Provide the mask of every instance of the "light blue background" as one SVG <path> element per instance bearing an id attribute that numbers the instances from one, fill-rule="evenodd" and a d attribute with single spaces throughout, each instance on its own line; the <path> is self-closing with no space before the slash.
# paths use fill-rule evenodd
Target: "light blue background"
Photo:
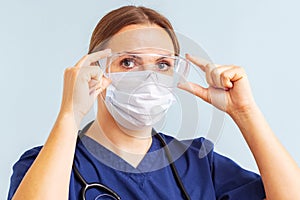
<path id="1" fill-rule="evenodd" d="M 0 79 L 1 102 L 0 107 L 1 134 L 0 199 L 6 199 L 12 166 L 23 152 L 31 147 L 43 144 L 49 133 L 58 113 L 61 99 L 64 68 L 74 65 L 87 51 L 90 35 L 98 20 L 107 12 L 122 5 L 132 4 L 145 5 L 155 9 L 169 18 L 176 30 L 192 38 L 206 49 L 209 55 L 216 63 L 227 64 L 235 64 L 243 66 L 248 73 L 256 100 L 277 136 L 300 165 L 299 137 L 300 88 L 299 79 L 300 69 L 299 60 L 300 30 L 299 23 L 300 15 L 299 10 L 300 4 L 295 0 L 277 1 L 271 0 L 253 0 L 249 1 L 231 0 L 199 0 L 189 1 L 175 0 L 171 1 L 163 0 L 134 1 L 114 0 L 109 1 L 97 0 L 82 1 L 66 0 L 62 1 L 54 0 L 50 1 L 24 0 L 0 1 L 0 64 L 1 68 Z M 237 128 L 227 115 L 225 122 L 222 135 L 216 145 L 217 150 L 230 157 L 246 168 L 257 171 L 254 160 Z"/>

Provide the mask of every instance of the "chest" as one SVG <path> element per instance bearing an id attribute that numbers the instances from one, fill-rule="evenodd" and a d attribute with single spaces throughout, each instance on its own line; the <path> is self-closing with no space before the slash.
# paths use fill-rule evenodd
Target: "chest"
<path id="1" fill-rule="evenodd" d="M 109 167 L 94 163 L 88 163 L 88 164 L 78 167 L 78 171 L 88 184 L 100 184 L 114 191 L 123 199 L 141 199 L 145 200 L 149 199 L 182 199 L 181 192 L 169 165 L 157 170 L 149 172 L 142 172 L 130 173 L 113 169 Z M 194 165 L 190 163 L 178 162 L 174 162 L 179 173 L 179 176 L 187 192 L 192 199 L 215 199 L 215 194 L 209 167 L 204 164 L 202 165 Z M 86 199 L 96 200 L 105 199 L 114 199 L 109 191 L 102 187 L 95 188 L 91 187 L 85 194 Z M 69 199 L 81 199 L 82 194 L 79 193 L 85 185 L 77 178 L 73 170 L 70 185 L 70 194 Z"/>

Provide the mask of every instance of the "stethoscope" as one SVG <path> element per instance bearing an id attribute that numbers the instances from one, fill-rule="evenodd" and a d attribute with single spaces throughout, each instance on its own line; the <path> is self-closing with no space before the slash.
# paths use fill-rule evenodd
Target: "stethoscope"
<path id="1" fill-rule="evenodd" d="M 113 199 L 121 200 L 121 197 L 113 190 L 107 186 L 104 185 L 100 183 L 88 183 L 82 176 L 77 168 L 73 162 L 73 168 L 75 177 L 79 180 L 82 186 L 82 188 L 80 192 L 80 196 L 82 200 L 86 200 L 86 194 L 87 190 L 92 189 L 92 188 L 106 191 L 108 193 L 104 196 L 115 198 Z M 153 128 L 152 133 L 160 142 L 163 146 L 164 147 L 167 158 L 170 164 L 171 169 L 176 182 L 181 191 L 183 196 L 185 200 L 190 200 L 190 198 L 178 174 L 178 172 L 175 166 L 169 149 L 168 146 L 165 141 L 160 134 L 156 133 L 156 132 Z M 92 122 L 87 125 L 87 126 L 83 128 L 82 132 L 85 132 L 86 128 L 87 130 L 92 123 Z"/>

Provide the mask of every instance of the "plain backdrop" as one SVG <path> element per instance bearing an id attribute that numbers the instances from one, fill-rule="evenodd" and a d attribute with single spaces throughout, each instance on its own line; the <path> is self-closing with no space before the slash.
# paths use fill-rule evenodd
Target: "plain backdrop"
<path id="1" fill-rule="evenodd" d="M 277 136 L 296 161 L 300 164 L 299 140 L 300 136 L 300 119 L 298 114 L 300 110 L 300 85 L 299 80 L 300 66 L 299 62 L 300 28 L 299 24 L 300 14 L 299 9 L 300 5 L 299 1 L 259 0 L 244 1 L 236 0 L 185 0 L 158 0 L 138 1 L 112 0 L 108 1 L 92 0 L 83 1 L 73 0 L 58 1 L 16 0 L 8 1 L 0 0 L 0 64 L 1 68 L 0 79 L 1 102 L 0 107 L 1 139 L 0 151 L 1 155 L 0 176 L 0 199 L 6 198 L 13 165 L 24 151 L 44 143 L 58 114 L 61 99 L 64 68 L 72 66 L 87 52 L 89 40 L 93 29 L 101 17 L 111 10 L 129 4 L 150 6 L 168 17 L 176 30 L 191 38 L 202 46 L 216 63 L 241 65 L 245 68 L 249 76 L 255 98 Z M 242 167 L 258 172 L 255 162 L 237 127 L 230 118 L 226 116 L 222 134 L 216 144 L 216 150 L 238 162 Z"/>

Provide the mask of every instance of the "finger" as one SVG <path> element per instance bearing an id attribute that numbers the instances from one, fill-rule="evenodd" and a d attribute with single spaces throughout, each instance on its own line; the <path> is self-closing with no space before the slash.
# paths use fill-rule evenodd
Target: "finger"
<path id="1" fill-rule="evenodd" d="M 215 88 L 224 89 L 228 88 L 223 83 L 223 79 L 221 79 L 225 77 L 220 78 L 224 71 L 225 71 L 233 67 L 231 66 L 220 66 L 215 68 L 210 72 L 210 76 L 213 82 L 213 85 L 211 85 Z"/>
<path id="2" fill-rule="evenodd" d="M 94 94 L 94 101 L 96 99 L 103 90 L 102 88 L 98 88 L 100 89 L 96 89 L 93 94 Z"/>
<path id="3" fill-rule="evenodd" d="M 89 94 L 91 95 L 92 94 L 97 90 L 101 90 L 102 88 L 101 89 L 101 84 L 99 80 L 98 83 L 92 87 L 89 88 Z"/>
<path id="4" fill-rule="evenodd" d="M 202 58 L 196 58 L 196 57 L 189 54 L 186 54 L 186 58 L 194 64 L 199 67 L 200 67 L 201 70 L 205 72 L 207 71 L 207 65 L 211 64 L 210 63 L 210 62 Z"/>
<path id="5" fill-rule="evenodd" d="M 238 67 L 234 66 L 222 72 L 221 76 L 220 77 L 221 82 L 222 80 L 222 85 L 227 88 L 229 89 L 233 87 L 234 83 L 234 82 L 238 81 L 246 76 L 246 75 L 243 69 L 240 67 Z"/>
<path id="6" fill-rule="evenodd" d="M 91 79 L 88 84 L 89 84 L 89 88 L 94 87 L 99 83 L 100 83 L 100 81 L 95 79 Z"/>
<path id="7" fill-rule="evenodd" d="M 111 84 L 111 80 L 105 77 L 102 77 L 101 81 L 102 79 L 101 83 L 97 84 L 94 89 L 96 89 L 92 92 L 95 94 L 95 98 L 96 97 L 102 92 Z"/>
<path id="8" fill-rule="evenodd" d="M 101 84 L 101 88 L 102 86 L 103 90 L 107 88 L 111 83 L 112 82 L 111 79 L 107 78 L 103 76 L 102 79 Z"/>
<path id="9" fill-rule="evenodd" d="M 211 103 L 211 101 L 209 97 L 208 89 L 196 84 L 191 82 L 186 82 L 188 83 L 180 83 L 178 84 L 178 88 L 182 89 L 201 98 L 203 100 L 209 103 Z"/>
<path id="10" fill-rule="evenodd" d="M 95 66 L 88 66 L 90 67 L 85 67 L 80 69 L 79 76 L 80 77 L 86 81 L 90 82 L 93 79 L 97 81 L 99 81 L 99 78 L 102 77 L 103 73 L 101 69 L 99 67 Z"/>
<path id="11" fill-rule="evenodd" d="M 202 58 L 197 58 L 188 54 L 186 54 L 186 58 L 191 61 L 191 62 L 197 66 L 204 72 L 205 72 L 206 76 L 206 80 L 207 82 L 210 86 L 214 86 L 214 82 L 211 76 L 211 72 L 215 67 L 216 69 L 216 65 L 213 64 L 207 60 L 206 60 Z"/>
<path id="12" fill-rule="evenodd" d="M 111 80 L 103 76 L 101 80 L 102 81 L 97 81 L 97 83 L 91 87 L 90 88 L 90 94 L 91 92 L 92 91 L 99 90 L 100 88 L 101 92 L 107 88 L 110 83 L 111 85 Z"/>
<path id="13" fill-rule="evenodd" d="M 105 50 L 92 53 L 84 56 L 75 66 L 76 67 L 80 67 L 78 68 L 85 66 L 89 66 L 93 63 L 103 58 L 108 57 L 111 53 L 111 49 L 105 49 Z"/>
<path id="14" fill-rule="evenodd" d="M 93 96 L 95 101 L 95 99 L 96 99 L 103 90 L 101 87 L 100 88 L 96 88 L 90 91 L 90 96 Z"/>

